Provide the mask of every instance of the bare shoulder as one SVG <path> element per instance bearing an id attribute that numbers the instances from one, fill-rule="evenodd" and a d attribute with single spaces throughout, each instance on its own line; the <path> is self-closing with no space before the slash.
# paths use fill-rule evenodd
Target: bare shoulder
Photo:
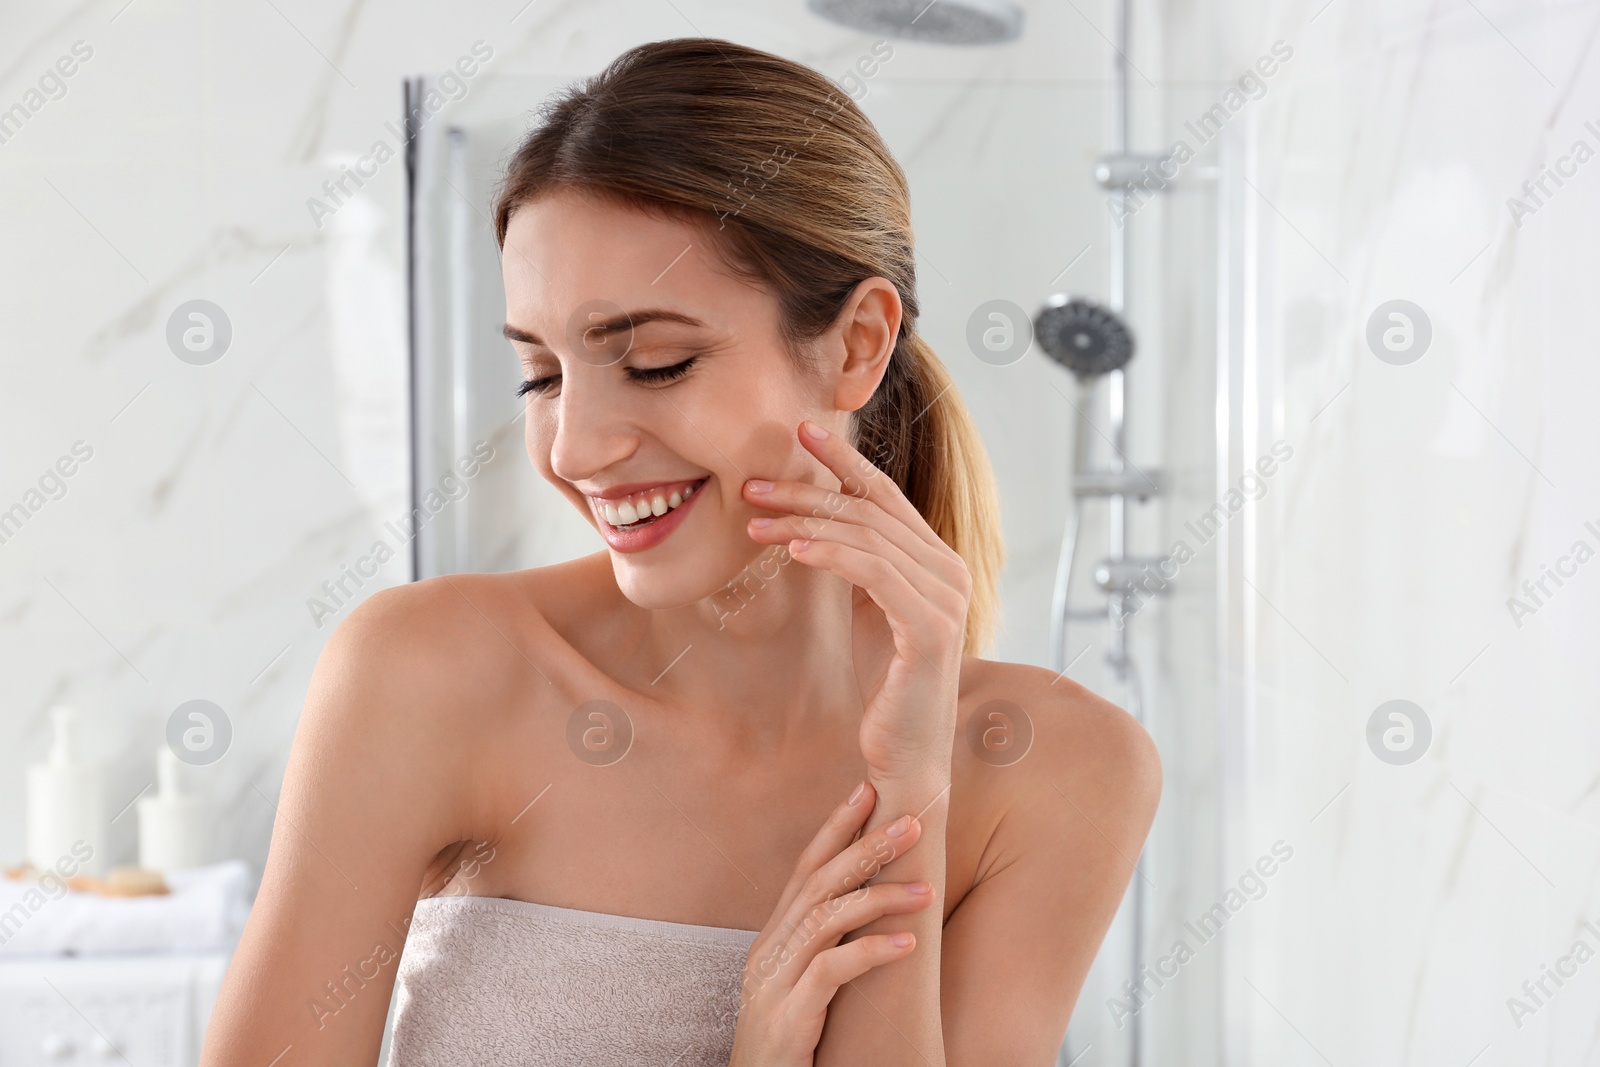
<path id="1" fill-rule="evenodd" d="M 1070 679 L 1040 667 L 968 657 L 963 665 L 955 765 L 976 791 L 981 790 L 1015 830 L 1042 829 L 1040 821 L 1056 827 L 1081 821 L 1121 842 L 1143 842 L 1161 793 L 1162 773 L 1158 750 L 1144 727 L 1128 712 Z"/>
<path id="2" fill-rule="evenodd" d="M 364 758 L 406 778 L 455 810 L 452 829 L 475 830 L 488 800 L 459 787 L 464 781 L 493 786 L 492 756 L 517 724 L 534 718 L 553 687 L 547 680 L 558 668 L 547 661 L 554 645 L 539 609 L 539 577 L 527 571 L 498 574 L 451 574 L 381 590 L 368 597 L 339 624 L 318 659 L 299 732 L 314 751 L 364 753 Z"/>
<path id="3" fill-rule="evenodd" d="M 555 567 L 512 572 L 448 574 L 379 590 L 358 605 L 336 630 L 336 639 L 347 631 L 356 631 L 364 641 L 375 642 L 369 650 L 381 653 L 392 641 L 416 641 L 424 648 L 455 644 L 453 651 L 463 651 L 482 638 L 481 628 L 492 627 L 510 611 L 523 610 L 537 603 L 536 589 L 549 582 L 542 573 Z"/>
<path id="4" fill-rule="evenodd" d="M 367 598 L 340 624 L 328 647 L 368 670 L 393 675 L 443 713 L 467 705 L 483 709 L 496 687 L 524 689 L 528 675 L 548 681 L 549 670 L 560 670 L 560 660 L 547 661 L 554 651 L 550 638 L 574 597 L 573 563 L 500 573 L 463 573 L 444 575 L 382 590 Z"/>
<path id="5" fill-rule="evenodd" d="M 514 713 L 498 697 L 515 684 L 522 659 L 511 646 L 533 639 L 511 624 L 519 588 L 514 576 L 455 575 L 378 591 L 352 610 L 330 636 L 315 665 L 277 800 L 271 802 L 277 815 L 262 882 L 207 1034 L 206 1063 L 244 1063 L 258 1048 L 316 1044 L 320 1062 L 375 1062 L 394 971 L 363 975 L 381 990 L 340 1004 L 337 1028 L 305 1010 L 305 994 L 354 960 L 372 959 L 374 943 L 394 949 L 422 889 L 433 885 L 447 850 L 494 832 L 496 779 L 508 762 L 506 728 Z"/>
<path id="6" fill-rule="evenodd" d="M 1144 727 L 1125 710 L 1069 678 L 1038 666 L 970 658 L 964 660 L 961 683 L 962 722 L 970 732 L 974 719 L 1005 727 L 1000 717 L 1013 716 L 1018 733 L 1031 736 L 1031 748 L 1017 759 L 1019 766 L 1037 753 L 1041 770 L 1089 777 L 1098 782 L 1121 781 L 1133 794 L 1159 793 L 1161 773 L 1157 749 Z M 1003 764 L 1003 756 L 985 762 Z"/>
<path id="7" fill-rule="evenodd" d="M 363 601 L 336 629 L 322 656 L 340 672 L 349 672 L 404 698 L 396 708 L 434 709 L 443 713 L 473 696 L 471 689 L 485 681 L 484 669 L 494 667 L 515 645 L 515 637 L 506 633 L 513 590 L 501 575 L 456 574 L 438 577 L 380 590 Z"/>
<path id="8" fill-rule="evenodd" d="M 485 684 L 485 666 L 495 657 L 483 647 L 483 619 L 470 601 L 456 592 L 458 580 L 475 576 L 448 576 L 379 590 L 357 605 L 330 636 L 317 661 L 299 731 L 321 746 L 381 754 L 392 771 L 409 771 L 431 766 L 447 771 L 457 739 L 466 741 L 479 686 Z M 475 590 L 480 600 L 487 599 L 481 587 Z"/>

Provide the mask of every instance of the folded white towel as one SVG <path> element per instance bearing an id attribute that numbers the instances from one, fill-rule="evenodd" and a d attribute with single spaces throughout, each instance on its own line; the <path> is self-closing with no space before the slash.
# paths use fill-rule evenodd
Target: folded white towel
<path id="1" fill-rule="evenodd" d="M 166 880 L 171 892 L 163 895 L 118 898 L 67 889 L 54 878 L 45 884 L 0 879 L 0 956 L 79 954 L 145 951 L 230 949 L 236 944 L 249 912 L 250 874 L 245 861 L 233 860 L 169 874 Z"/>

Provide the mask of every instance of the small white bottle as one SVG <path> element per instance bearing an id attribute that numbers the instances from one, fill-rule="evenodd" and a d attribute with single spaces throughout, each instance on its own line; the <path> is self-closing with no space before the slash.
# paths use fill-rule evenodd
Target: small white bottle
<path id="1" fill-rule="evenodd" d="M 77 747 L 75 733 L 79 715 L 75 708 L 60 705 L 51 709 L 53 729 L 52 746 L 45 762 L 30 765 L 27 770 L 27 855 L 38 871 L 72 869 L 74 873 L 101 874 L 106 870 L 110 828 L 104 804 L 104 777 L 101 765 L 83 758 Z"/>
<path id="2" fill-rule="evenodd" d="M 180 781 L 180 761 L 170 749 L 164 746 L 157 750 L 157 795 L 143 797 L 138 802 L 139 840 L 139 864 L 143 868 L 165 873 L 201 866 L 206 862 L 204 804 L 202 798 L 183 792 Z"/>

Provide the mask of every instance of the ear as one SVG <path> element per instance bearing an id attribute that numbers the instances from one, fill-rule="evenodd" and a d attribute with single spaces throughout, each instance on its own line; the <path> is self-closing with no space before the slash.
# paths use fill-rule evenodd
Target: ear
<path id="1" fill-rule="evenodd" d="M 838 322 L 843 353 L 835 385 L 834 406 L 839 411 L 855 411 L 863 407 L 875 392 L 887 369 L 902 319 L 902 303 L 894 284 L 882 277 L 875 276 L 859 282 L 842 310 Z"/>

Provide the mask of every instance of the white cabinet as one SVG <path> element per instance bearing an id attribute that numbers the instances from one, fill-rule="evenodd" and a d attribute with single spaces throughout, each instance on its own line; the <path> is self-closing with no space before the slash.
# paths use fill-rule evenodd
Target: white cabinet
<path id="1" fill-rule="evenodd" d="M 40 957 L 0 960 L 0 1067 L 20 1067 L 130 1063 L 143 1067 L 196 1067 L 202 1036 L 228 963 L 227 952 L 200 954 L 139 954 L 80 957 Z"/>

